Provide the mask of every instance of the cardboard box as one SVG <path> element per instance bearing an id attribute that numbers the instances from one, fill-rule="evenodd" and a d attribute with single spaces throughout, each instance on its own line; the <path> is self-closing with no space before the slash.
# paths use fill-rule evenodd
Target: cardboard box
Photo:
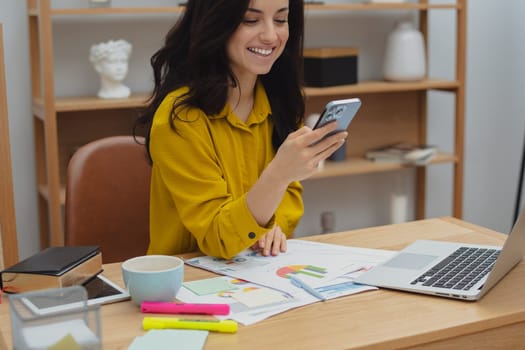
<path id="1" fill-rule="evenodd" d="M 306 86 L 315 87 L 323 87 L 341 85 L 356 84 L 358 81 L 357 71 L 358 65 L 358 48 L 306 48 L 304 51 L 304 78 Z"/>

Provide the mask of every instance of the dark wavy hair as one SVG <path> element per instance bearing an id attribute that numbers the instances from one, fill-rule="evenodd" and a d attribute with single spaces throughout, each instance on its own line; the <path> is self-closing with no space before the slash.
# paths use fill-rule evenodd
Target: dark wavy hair
<path id="1" fill-rule="evenodd" d="M 146 145 L 149 154 L 149 135 L 155 112 L 167 94 L 183 86 L 189 86 L 189 92 L 172 107 L 171 125 L 174 130 L 173 118 L 175 109 L 179 107 L 194 107 L 200 109 L 209 115 L 220 113 L 227 102 L 228 85 L 237 80 L 231 68 L 226 49 L 228 41 L 241 23 L 251 0 L 188 0 L 184 13 L 166 35 L 164 46 L 153 55 L 151 60 L 154 76 L 154 89 L 145 109 L 138 119 L 135 127 L 146 127 Z M 289 38 L 283 52 L 274 64 L 270 72 L 259 77 L 268 95 L 272 111 L 271 117 L 274 123 L 272 143 L 276 151 L 289 133 L 295 130 L 299 127 L 304 116 L 303 72 L 304 6 L 303 0 L 289 0 Z"/>

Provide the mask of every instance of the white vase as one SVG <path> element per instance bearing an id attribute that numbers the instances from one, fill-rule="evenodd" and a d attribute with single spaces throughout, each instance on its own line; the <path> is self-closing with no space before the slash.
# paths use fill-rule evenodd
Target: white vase
<path id="1" fill-rule="evenodd" d="M 411 81 L 420 80 L 424 78 L 426 74 L 426 59 L 424 42 L 422 33 L 415 29 L 410 22 L 401 22 L 396 27 L 388 36 L 385 53 L 384 66 L 384 79 L 395 81 Z"/>

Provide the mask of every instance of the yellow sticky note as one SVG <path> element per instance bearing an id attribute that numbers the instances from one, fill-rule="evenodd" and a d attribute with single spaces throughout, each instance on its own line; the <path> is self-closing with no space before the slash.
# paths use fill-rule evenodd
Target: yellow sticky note
<path id="1" fill-rule="evenodd" d="M 82 350 L 82 347 L 75 341 L 74 337 L 70 334 L 66 335 L 66 336 L 56 343 L 48 348 L 48 350 Z"/>
<path id="2" fill-rule="evenodd" d="M 265 288 L 259 288 L 248 291 L 244 291 L 233 293 L 232 297 L 243 304 L 249 307 L 254 307 L 276 303 L 281 302 L 287 299 L 279 292 L 271 289 Z"/>

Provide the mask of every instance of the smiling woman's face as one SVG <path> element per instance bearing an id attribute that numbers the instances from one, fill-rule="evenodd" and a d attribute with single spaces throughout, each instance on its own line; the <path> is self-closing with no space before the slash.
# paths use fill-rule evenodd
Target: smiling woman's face
<path id="1" fill-rule="evenodd" d="M 228 42 L 227 51 L 231 66 L 234 73 L 239 79 L 249 76 L 255 76 L 268 73 L 274 63 L 283 52 L 289 36 L 288 20 L 289 8 L 289 0 L 251 0 L 243 20 Z"/>

